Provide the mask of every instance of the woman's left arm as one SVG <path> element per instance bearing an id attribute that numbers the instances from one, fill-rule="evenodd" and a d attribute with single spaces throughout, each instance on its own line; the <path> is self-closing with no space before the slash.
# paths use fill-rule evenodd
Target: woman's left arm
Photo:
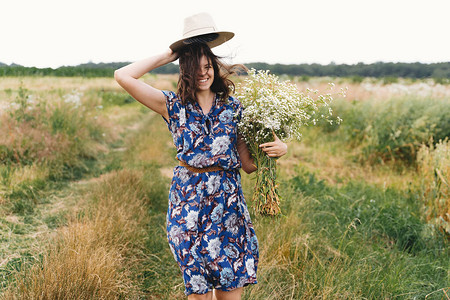
<path id="1" fill-rule="evenodd" d="M 245 142 L 245 141 L 241 135 L 238 135 L 237 148 L 242 164 L 242 168 L 245 172 L 249 174 L 257 170 L 256 166 L 249 150 Z M 287 153 L 287 145 L 283 142 L 274 134 L 274 142 L 265 143 L 258 146 L 270 157 L 281 157 Z"/>
<path id="2" fill-rule="evenodd" d="M 242 169 L 248 174 L 249 174 L 257 170 L 256 166 L 254 163 L 253 157 L 252 157 L 244 139 L 241 135 L 238 135 L 237 144 L 237 149 L 242 166 Z"/>

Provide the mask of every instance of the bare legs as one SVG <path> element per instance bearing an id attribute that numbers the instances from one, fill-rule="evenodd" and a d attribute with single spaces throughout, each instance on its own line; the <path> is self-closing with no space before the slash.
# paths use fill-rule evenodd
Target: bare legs
<path id="1" fill-rule="evenodd" d="M 219 290 L 214 290 L 214 294 L 213 292 L 209 292 L 205 294 L 192 294 L 188 296 L 188 300 L 240 300 L 243 289 L 242 287 L 241 287 L 228 292 L 223 291 Z"/>
<path id="2" fill-rule="evenodd" d="M 219 290 L 214 290 L 214 296 L 213 300 L 240 300 L 243 289 L 242 287 L 241 287 L 228 292 L 223 291 Z"/>
<path id="3" fill-rule="evenodd" d="M 188 300 L 212 300 L 213 298 L 213 292 L 209 292 L 205 294 L 191 294 L 188 296 Z"/>

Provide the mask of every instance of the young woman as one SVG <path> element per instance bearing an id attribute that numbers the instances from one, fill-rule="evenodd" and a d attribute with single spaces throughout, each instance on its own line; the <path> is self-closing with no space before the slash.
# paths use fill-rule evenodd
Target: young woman
<path id="1" fill-rule="evenodd" d="M 169 195 L 169 202 L 167 216 L 167 234 L 170 248 L 182 272 L 188 299 L 240 299 L 243 287 L 247 285 L 256 283 L 256 272 L 258 261 L 258 244 L 241 188 L 239 168 L 249 173 L 256 170 L 251 156 L 244 141 L 237 131 L 237 124 L 243 109 L 238 99 L 231 96 L 234 85 L 227 77 L 231 74 L 230 68 L 220 62 L 210 49 L 233 37 L 233 33 L 217 31 L 211 17 L 205 13 L 186 18 L 183 39 L 171 45 L 167 52 L 131 64 L 115 71 L 115 79 L 134 98 L 163 117 L 173 137 L 179 163 L 175 168 Z M 177 92 L 161 91 L 142 82 L 138 79 L 151 70 L 179 59 L 180 73 Z M 260 145 L 269 156 L 276 157 L 284 155 L 288 147 L 275 136 L 275 141 Z"/>

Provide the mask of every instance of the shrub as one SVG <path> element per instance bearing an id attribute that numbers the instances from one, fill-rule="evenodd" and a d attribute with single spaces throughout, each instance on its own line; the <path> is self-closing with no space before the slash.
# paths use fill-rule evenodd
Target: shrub
<path id="1" fill-rule="evenodd" d="M 383 80 L 383 84 L 386 84 L 384 85 L 388 84 L 397 83 L 398 81 L 398 77 L 390 76 L 386 77 L 384 77 Z"/>
<path id="2" fill-rule="evenodd" d="M 334 102 L 333 107 L 334 111 L 344 120 L 338 129 L 338 134 L 342 136 L 342 140 L 349 142 L 352 146 L 358 148 L 358 160 L 373 163 L 391 161 L 397 161 L 409 165 L 415 164 L 417 152 L 422 144 L 428 142 L 431 138 L 438 140 L 450 136 L 450 122 L 447 121 L 450 114 L 450 106 L 447 99 L 412 99 L 404 98 L 402 99 L 391 99 L 377 102 L 361 101 L 346 102 L 342 100 Z M 324 126 L 324 131 L 331 131 Z"/>
<path id="3" fill-rule="evenodd" d="M 354 83 L 358 83 L 356 84 L 363 82 L 364 78 L 364 77 L 357 75 L 353 76 L 350 79 L 351 82 Z"/>
<path id="4" fill-rule="evenodd" d="M 81 94 L 74 93 L 66 95 L 59 101 L 54 102 L 37 99 L 28 93 L 26 89 L 20 88 L 16 100 L 10 104 L 8 112 L 0 115 L 0 124 L 2 128 L 0 135 L 0 164 L 22 166 L 37 164 L 44 165 L 51 171 L 48 177 L 54 179 L 72 177 L 72 171 L 84 168 L 84 159 L 95 159 L 102 149 L 105 133 L 105 129 L 97 118 L 96 111 L 81 101 Z"/>

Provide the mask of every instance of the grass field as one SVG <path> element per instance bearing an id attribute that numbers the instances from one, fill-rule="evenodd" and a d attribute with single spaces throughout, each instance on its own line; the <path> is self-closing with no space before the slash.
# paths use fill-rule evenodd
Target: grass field
<path id="1" fill-rule="evenodd" d="M 0 299 L 184 299 L 182 277 L 168 246 L 165 229 L 167 198 L 172 169 L 176 165 L 175 152 L 167 127 L 161 118 L 132 99 L 111 79 L 46 78 L 1 78 L 0 87 Z M 302 142 L 290 141 L 288 155 L 279 160 L 279 177 L 283 216 L 273 218 L 251 215 L 260 244 L 260 260 L 257 285 L 245 288 L 243 299 L 450 299 L 450 199 L 448 187 L 450 180 L 450 147 L 447 139 L 450 134 L 450 86 L 437 85 L 430 81 L 384 83 L 369 79 L 355 83 L 348 79 L 311 78 L 308 82 L 298 81 L 299 88 L 323 89 L 329 80 L 336 83 L 336 88 L 349 87 L 347 99 L 336 99 L 334 110 L 344 121 L 338 128 L 321 124 L 313 128 L 305 128 Z M 161 89 L 174 89 L 175 76 L 145 76 L 146 81 Z M 253 184 L 251 175 L 242 174 L 245 199 L 251 199 Z"/>

